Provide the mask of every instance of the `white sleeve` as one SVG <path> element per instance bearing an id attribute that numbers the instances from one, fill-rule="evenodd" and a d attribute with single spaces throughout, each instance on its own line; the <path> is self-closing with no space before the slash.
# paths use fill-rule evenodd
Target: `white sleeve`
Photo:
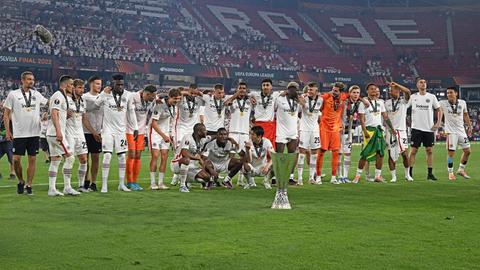
<path id="1" fill-rule="evenodd" d="M 44 97 L 41 93 L 37 92 L 36 91 L 37 95 L 37 99 L 39 99 L 40 106 L 42 107 L 47 105 L 48 103 L 48 99 Z"/>
<path id="2" fill-rule="evenodd" d="M 464 107 L 463 105 L 464 109 L 463 112 L 466 113 L 468 113 L 467 104 L 466 102 L 462 102 L 464 103 Z"/>
<path id="3" fill-rule="evenodd" d="M 440 106 L 440 105 L 436 96 L 434 94 L 433 96 L 433 100 L 432 105 L 434 109 L 438 109 Z"/>
<path id="4" fill-rule="evenodd" d="M 52 99 L 50 102 L 50 107 L 53 111 L 53 109 L 61 110 L 62 104 L 64 101 L 61 100 L 59 96 L 60 95 L 54 95 L 53 94 Z"/>
<path id="5" fill-rule="evenodd" d="M 13 102 L 12 102 L 14 98 L 13 97 L 13 91 L 9 93 L 5 101 L 4 102 L 3 106 L 8 109 L 12 111 L 13 109 Z"/>
<path id="6" fill-rule="evenodd" d="M 103 106 L 104 103 L 106 98 L 106 93 L 105 95 L 103 91 L 102 93 L 100 93 L 97 97 L 94 102 L 94 104 L 96 107 L 100 107 Z"/>
<path id="7" fill-rule="evenodd" d="M 154 107 L 153 107 L 151 119 L 154 120 L 159 120 L 160 112 L 160 104 L 158 104 Z"/>
<path id="8" fill-rule="evenodd" d="M 358 108 L 358 113 L 361 114 L 365 114 L 365 105 L 362 103 L 361 102 Z"/>
<path id="9" fill-rule="evenodd" d="M 381 102 L 380 107 L 380 111 L 381 113 L 386 112 L 385 103 L 386 102 Z"/>
<path id="10" fill-rule="evenodd" d="M 407 103 L 407 108 L 410 108 L 412 105 L 412 100 L 413 100 L 412 96 L 411 96 Z"/>
<path id="11" fill-rule="evenodd" d="M 133 130 L 137 130 L 138 132 L 138 124 L 135 111 L 134 96 L 133 94 L 132 94 L 128 96 L 127 105 L 127 121 L 130 121 L 130 123 L 133 128 Z"/>

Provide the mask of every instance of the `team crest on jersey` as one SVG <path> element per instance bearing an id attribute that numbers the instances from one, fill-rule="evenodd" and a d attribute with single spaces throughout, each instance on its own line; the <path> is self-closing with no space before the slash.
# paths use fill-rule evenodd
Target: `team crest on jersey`
<path id="1" fill-rule="evenodd" d="M 60 100 L 56 99 L 54 102 L 54 104 L 58 105 L 59 103 L 60 105 Z"/>
<path id="2" fill-rule="evenodd" d="M 429 103 L 430 101 L 430 99 L 426 99 L 426 103 Z"/>

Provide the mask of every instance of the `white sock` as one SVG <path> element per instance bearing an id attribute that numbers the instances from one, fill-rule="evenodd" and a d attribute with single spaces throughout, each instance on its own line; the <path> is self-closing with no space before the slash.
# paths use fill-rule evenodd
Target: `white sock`
<path id="1" fill-rule="evenodd" d="M 158 183 L 158 185 L 163 185 L 164 179 L 164 174 L 166 173 L 162 172 L 159 172 Z"/>
<path id="2" fill-rule="evenodd" d="M 186 182 L 188 170 L 188 165 L 182 164 L 180 166 L 180 174 L 179 172 L 180 178 L 180 185 L 181 187 L 185 187 L 186 186 Z"/>
<path id="3" fill-rule="evenodd" d="M 459 166 L 459 171 L 464 171 L 466 166 L 466 164 L 464 164 L 460 163 Z"/>
<path id="4" fill-rule="evenodd" d="M 243 177 L 244 179 L 243 174 L 239 174 L 237 181 L 237 184 L 241 184 L 240 183 L 244 184 L 243 181 L 244 183 L 243 179 Z"/>
<path id="5" fill-rule="evenodd" d="M 231 180 L 230 176 L 227 175 L 225 178 L 224 182 L 231 182 Z"/>
<path id="6" fill-rule="evenodd" d="M 391 173 L 392 179 L 396 179 L 396 170 L 392 170 L 390 171 Z"/>
<path id="7" fill-rule="evenodd" d="M 290 175 L 290 179 L 293 179 L 294 177 L 294 173 L 291 173 Z"/>
<path id="8" fill-rule="evenodd" d="M 356 177 L 360 177 L 362 175 L 363 169 L 361 169 L 357 168 L 356 173 Z"/>
<path id="9" fill-rule="evenodd" d="M 119 185 L 125 185 L 125 180 L 126 162 L 125 153 L 118 155 L 118 159 L 119 175 Z"/>
<path id="10" fill-rule="evenodd" d="M 154 185 L 156 180 L 155 179 L 155 172 L 150 172 L 150 177 L 151 185 Z"/>
<path id="11" fill-rule="evenodd" d="M 409 175 L 410 177 L 409 172 L 409 167 L 405 167 L 407 168 L 404 168 L 404 173 L 406 178 L 408 178 Z"/>
<path id="12" fill-rule="evenodd" d="M 316 174 L 316 168 L 317 158 L 317 154 L 314 154 L 310 156 L 309 174 L 309 179 L 311 179 L 315 178 Z"/>
<path id="13" fill-rule="evenodd" d="M 304 166 L 305 154 L 300 153 L 298 156 L 297 166 L 298 176 L 298 182 L 302 182 L 303 178 L 303 170 Z"/>
<path id="14" fill-rule="evenodd" d="M 104 153 L 103 157 L 102 166 L 102 189 L 103 187 L 107 188 L 108 184 L 108 178 L 109 174 L 111 157 L 111 153 Z"/>
<path id="15" fill-rule="evenodd" d="M 339 174 L 339 177 L 341 178 L 344 176 L 342 175 L 343 173 L 341 160 L 342 160 L 342 154 L 339 154 L 338 159 L 339 159 L 337 167 L 337 174 Z"/>
<path id="16" fill-rule="evenodd" d="M 87 170 L 87 163 L 81 164 L 83 163 L 80 163 L 78 171 L 78 177 L 79 187 L 84 187 L 85 183 L 85 178 Z"/>
<path id="17" fill-rule="evenodd" d="M 55 190 L 56 188 L 56 180 L 57 176 L 58 168 L 60 164 L 60 160 L 53 161 L 53 159 L 50 163 L 49 168 L 49 190 Z"/>
<path id="18" fill-rule="evenodd" d="M 376 169 L 375 170 L 375 176 L 376 178 L 381 176 L 381 172 L 383 171 Z"/>
<path id="19" fill-rule="evenodd" d="M 350 165 L 350 154 L 344 154 L 344 158 L 343 175 L 344 177 L 348 178 Z"/>
<path id="20" fill-rule="evenodd" d="M 72 188 L 71 185 L 71 181 L 72 169 L 74 161 L 74 156 L 70 156 L 65 158 L 65 162 L 63 168 L 64 185 L 64 189 L 67 190 Z"/>

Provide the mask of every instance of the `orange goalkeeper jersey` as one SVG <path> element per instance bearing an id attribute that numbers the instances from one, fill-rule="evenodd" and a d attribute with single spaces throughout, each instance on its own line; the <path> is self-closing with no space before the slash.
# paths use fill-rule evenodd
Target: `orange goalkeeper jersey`
<path id="1" fill-rule="evenodd" d="M 331 93 L 322 94 L 323 102 L 321 122 L 320 129 L 331 132 L 339 132 L 342 127 L 342 118 L 343 112 L 345 105 L 345 100 L 348 99 L 349 95 L 348 93 L 341 93 L 339 99 L 335 99 Z"/>

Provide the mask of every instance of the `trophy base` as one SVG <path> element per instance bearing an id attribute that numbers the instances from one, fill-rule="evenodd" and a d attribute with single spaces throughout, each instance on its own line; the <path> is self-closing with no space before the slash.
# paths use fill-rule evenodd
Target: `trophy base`
<path id="1" fill-rule="evenodd" d="M 285 189 L 279 189 L 281 188 L 277 189 L 274 201 L 271 207 L 271 209 L 292 209 L 288 199 L 287 190 Z"/>

